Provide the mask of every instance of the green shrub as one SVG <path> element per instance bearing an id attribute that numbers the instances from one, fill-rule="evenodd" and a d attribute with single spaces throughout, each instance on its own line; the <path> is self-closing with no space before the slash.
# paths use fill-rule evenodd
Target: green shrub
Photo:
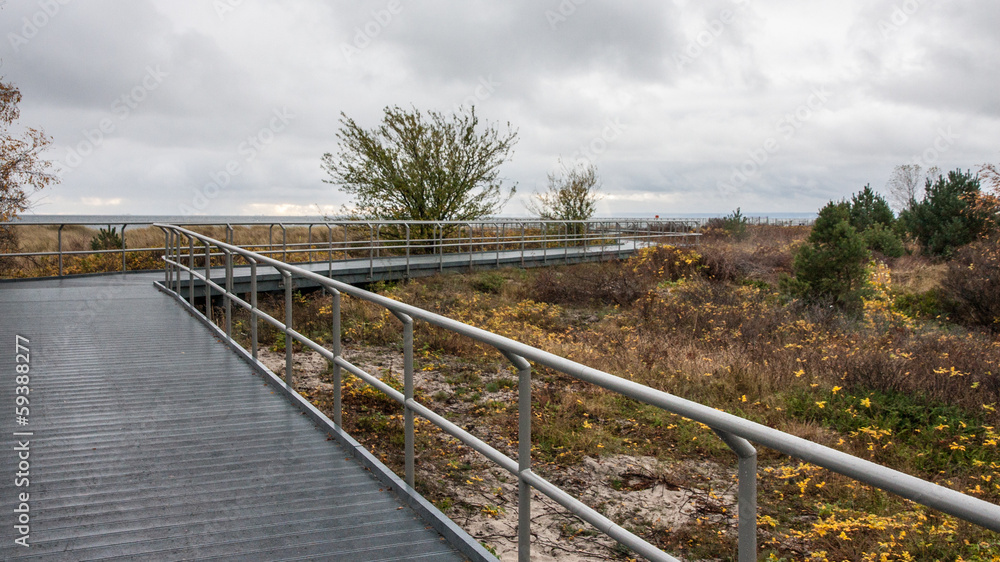
<path id="1" fill-rule="evenodd" d="M 905 248 L 901 239 L 892 229 L 880 223 L 875 223 L 873 226 L 863 231 L 862 234 L 865 244 L 869 250 L 880 253 L 885 256 L 895 258 L 902 257 L 905 253 Z"/>
<path id="2" fill-rule="evenodd" d="M 889 205 L 883 197 L 872 190 L 869 184 L 851 198 L 849 214 L 851 224 L 859 233 L 880 225 L 884 228 L 891 227 L 895 221 L 895 217 Z"/>
<path id="3" fill-rule="evenodd" d="M 919 242 L 926 253 L 938 256 L 949 256 L 958 248 L 973 241 L 996 227 L 996 218 L 976 204 L 982 194 L 978 177 L 970 172 L 956 170 L 948 173 L 947 179 L 941 176 L 933 183 L 928 179 L 925 186 L 925 197 L 900 215 L 900 219 L 905 230 Z"/>
<path id="4" fill-rule="evenodd" d="M 918 318 L 929 319 L 938 317 L 944 314 L 945 312 L 939 290 L 933 289 L 928 291 L 917 293 L 909 292 L 896 295 L 893 299 L 893 307 L 900 312 L 911 318 Z"/>
<path id="5" fill-rule="evenodd" d="M 853 307 L 859 304 L 866 278 L 866 265 L 871 257 L 863 238 L 850 223 L 850 204 L 846 202 L 835 203 L 831 202 L 821 209 L 806 244 L 796 254 L 793 264 L 794 279 L 786 279 L 783 284 L 786 291 L 810 301 L 831 301 L 839 306 Z"/>
<path id="6" fill-rule="evenodd" d="M 499 294 L 506 280 L 503 276 L 495 272 L 488 272 L 480 275 L 471 283 L 473 289 L 480 292 L 491 294 Z"/>
<path id="7" fill-rule="evenodd" d="M 721 220 L 721 225 L 723 229 L 728 235 L 737 240 L 742 240 L 748 236 L 747 229 L 748 219 L 742 215 L 739 206 L 735 211 Z"/>
<path id="8" fill-rule="evenodd" d="M 116 227 L 110 227 L 106 228 L 101 228 L 98 234 L 91 241 L 91 250 L 96 251 L 104 250 L 121 249 L 123 242 L 121 236 L 117 231 Z"/>

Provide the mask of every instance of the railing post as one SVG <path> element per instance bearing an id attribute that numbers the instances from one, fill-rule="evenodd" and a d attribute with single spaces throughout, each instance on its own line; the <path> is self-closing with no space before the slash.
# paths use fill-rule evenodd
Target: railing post
<path id="1" fill-rule="evenodd" d="M 250 315 L 252 355 L 254 360 L 258 360 L 258 318 L 256 313 L 257 309 L 257 282 L 256 269 L 257 263 L 255 259 L 247 257 L 250 264 L 250 302 L 251 306 Z"/>
<path id="2" fill-rule="evenodd" d="M 57 234 L 58 244 L 58 275 L 61 277 L 63 274 L 63 266 L 62 243 L 62 231 L 65 225 L 64 224 L 60 224 Z"/>
<path id="3" fill-rule="evenodd" d="M 369 264 L 369 268 L 368 281 L 373 279 L 374 247 L 374 228 L 371 223 L 367 223 L 369 230 Z"/>
<path id="4" fill-rule="evenodd" d="M 342 354 L 341 333 L 341 293 L 334 289 L 330 289 L 334 291 L 332 297 L 332 351 L 335 358 L 339 358 Z M 342 396 L 341 383 L 341 366 L 334 360 L 333 367 L 334 403 L 334 423 L 340 428 L 342 424 L 342 409 L 341 400 Z"/>
<path id="5" fill-rule="evenodd" d="M 540 223 L 541 225 L 542 239 L 543 255 L 543 265 L 547 264 L 547 225 L 544 221 Z"/>
<path id="6" fill-rule="evenodd" d="M 194 308 L 194 267 L 195 269 L 194 260 L 194 239 L 192 236 L 188 235 L 189 244 L 188 245 L 189 252 L 188 257 L 189 269 L 189 281 L 188 286 L 189 290 L 188 301 L 191 307 Z"/>
<path id="7" fill-rule="evenodd" d="M 333 304 L 331 308 L 333 315 L 333 330 L 330 337 L 333 345 L 333 355 L 334 359 L 339 358 L 341 353 L 340 342 L 340 291 L 332 288 L 333 294 Z M 341 394 L 340 387 L 341 383 L 340 376 L 340 366 L 335 360 L 333 363 L 333 423 L 337 424 L 337 428 L 341 426 L 341 409 L 340 400 Z"/>
<path id="8" fill-rule="evenodd" d="M 526 261 L 524 259 L 525 247 L 526 225 L 523 221 L 521 224 L 521 230 L 520 253 L 520 264 L 523 269 Z"/>
<path id="9" fill-rule="evenodd" d="M 467 224 L 469 231 L 469 271 L 471 272 L 473 269 L 473 227 L 471 223 Z"/>
<path id="10" fill-rule="evenodd" d="M 175 285 L 175 292 L 180 296 L 181 283 L 180 274 L 181 276 L 180 258 L 181 254 L 180 253 L 181 249 L 180 244 L 181 235 L 178 231 L 174 237 L 175 248 L 173 253 L 174 261 L 178 262 L 178 264 L 173 266 L 174 272 L 173 276 L 173 281 Z"/>
<path id="11" fill-rule="evenodd" d="M 285 381 L 289 387 L 294 388 L 292 343 L 292 337 L 289 332 L 293 327 L 292 296 L 292 277 L 290 273 L 286 271 L 281 271 L 284 282 L 285 296 Z"/>
<path id="12" fill-rule="evenodd" d="M 502 238 L 506 233 L 506 228 L 505 230 L 506 223 L 493 223 L 497 240 L 496 249 L 496 262 L 495 264 L 496 268 L 500 268 L 500 255 L 502 244 Z"/>
<path id="13" fill-rule="evenodd" d="M 750 442 L 742 438 L 723 431 L 712 429 L 738 456 L 738 562 L 753 562 L 757 560 L 757 545 L 756 541 L 757 493 L 756 489 L 757 469 L 757 451 Z"/>
<path id="14" fill-rule="evenodd" d="M 329 223 L 325 223 L 328 229 L 328 240 L 329 244 L 328 249 L 328 277 L 332 279 L 333 244 L 333 234 L 332 227 Z"/>
<path id="15" fill-rule="evenodd" d="M 415 456 L 414 447 L 415 438 L 414 421 L 414 413 L 411 406 L 414 391 L 413 376 L 413 321 L 411 317 L 405 314 L 394 311 L 392 312 L 403 324 L 404 366 L 404 448 L 405 480 L 408 486 L 414 488 L 414 460 Z"/>
<path id="16" fill-rule="evenodd" d="M 225 328 L 228 341 L 232 342 L 232 302 L 231 297 L 233 289 L 233 259 L 232 252 L 228 250 L 224 250 L 225 254 L 226 281 L 225 308 Z"/>
<path id="17" fill-rule="evenodd" d="M 313 251 L 312 236 L 312 232 L 313 224 L 309 224 L 307 232 L 308 240 L 308 247 L 309 249 L 307 263 L 313 263 L 313 254 L 312 249 Z"/>
<path id="18" fill-rule="evenodd" d="M 406 257 L 406 266 L 405 275 L 408 280 L 410 276 L 410 257 L 411 231 L 409 223 L 405 223 L 406 239 L 405 247 Z"/>
<path id="19" fill-rule="evenodd" d="M 438 239 L 439 267 L 439 272 L 443 272 L 444 234 L 444 226 L 436 223 L 434 231 L 436 235 L 440 228 L 440 234 L 435 237 Z"/>
<path id="20" fill-rule="evenodd" d="M 126 243 L 125 230 L 128 224 L 123 224 L 121 232 L 122 250 L 121 254 L 122 260 L 122 271 L 124 274 L 127 270 L 126 261 Z"/>
<path id="21" fill-rule="evenodd" d="M 282 261 L 287 262 L 288 261 L 287 256 L 287 229 L 282 223 L 278 223 L 282 230 L 282 248 L 283 246 L 282 255 Z"/>
<path id="22" fill-rule="evenodd" d="M 570 238 L 569 231 L 569 223 L 564 221 L 563 226 L 563 237 L 562 244 L 564 248 L 564 264 L 568 264 L 568 250 Z"/>
<path id="23" fill-rule="evenodd" d="M 519 423 L 518 436 L 518 562 L 529 562 L 531 558 L 530 544 L 531 534 L 530 526 L 531 520 L 531 487 L 524 477 L 531 469 L 531 365 L 524 358 L 509 352 L 502 352 L 513 363 L 518 370 L 518 417 Z"/>
<path id="24" fill-rule="evenodd" d="M 170 248 L 172 247 L 171 240 L 171 231 L 167 229 L 163 229 L 165 238 L 164 255 L 165 260 L 170 260 Z M 170 287 L 171 269 L 169 262 L 164 261 L 164 284 L 166 287 Z M 60 227 L 59 234 L 59 244 L 60 248 L 59 263 L 59 275 L 62 276 L 61 235 L 61 231 L 62 227 Z"/>
<path id="25" fill-rule="evenodd" d="M 212 320 L 211 299 L 211 287 L 208 282 L 211 277 L 211 245 L 205 240 L 205 262 L 204 266 L 205 272 L 205 281 L 204 285 L 205 295 L 206 318 L 211 324 Z"/>

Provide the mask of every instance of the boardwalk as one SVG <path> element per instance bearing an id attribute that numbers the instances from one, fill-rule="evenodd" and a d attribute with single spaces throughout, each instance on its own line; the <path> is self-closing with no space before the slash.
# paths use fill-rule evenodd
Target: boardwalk
<path id="1" fill-rule="evenodd" d="M 379 256 L 373 251 L 371 257 L 293 264 L 299 267 L 349 284 L 360 284 L 379 281 L 390 281 L 435 275 L 444 272 L 463 272 L 510 267 L 531 268 L 629 257 L 639 248 L 649 244 L 644 241 L 625 241 L 618 244 L 614 244 L 538 249 L 461 252 L 457 253 Z M 275 291 L 282 287 L 281 274 L 271 267 L 261 267 L 258 271 L 258 289 L 262 291 Z M 238 265 L 234 270 L 234 291 L 241 294 L 249 291 L 250 268 Z M 316 287 L 316 283 L 301 278 L 294 280 L 297 288 Z M 690 245 L 693 237 L 669 237 L 677 245 Z M 217 282 L 224 277 L 224 269 L 216 266 L 211 274 Z M 203 295 L 203 285 L 195 280 L 195 296 Z M 186 295 L 187 284 L 182 284 L 182 292 Z M 182 253 L 186 256 L 187 248 L 182 248 Z M 322 257 L 325 252 L 315 252 Z M 282 259 L 280 254 L 272 257 Z M 189 277 L 181 276 L 186 281 Z"/>
<path id="2" fill-rule="evenodd" d="M 461 560 L 482 549 L 452 525 L 448 542 L 436 531 L 443 523 L 421 519 L 384 479 L 380 481 L 338 439 L 332 439 L 313 420 L 166 295 L 154 289 L 147 275 L 111 276 L 0 284 L 1 402 L 0 426 L 4 434 L 0 491 L 2 540 L 0 559 L 49 560 L 139 559 L 160 560 L 218 559 L 247 560 Z M 15 425 L 15 336 L 27 337 L 30 354 L 30 409 L 26 425 Z M 29 549 L 15 544 L 19 493 L 28 492 Z M 18 447 L 26 458 L 29 486 L 15 487 Z"/>

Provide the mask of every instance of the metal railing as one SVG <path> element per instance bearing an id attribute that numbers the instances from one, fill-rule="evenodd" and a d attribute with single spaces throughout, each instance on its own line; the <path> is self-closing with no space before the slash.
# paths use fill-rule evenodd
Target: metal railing
<path id="1" fill-rule="evenodd" d="M 249 219 L 245 217 L 226 222 L 202 221 L 178 225 L 225 228 L 225 242 L 274 258 L 301 263 L 332 262 L 353 259 L 367 259 L 371 269 L 376 259 L 396 256 L 405 258 L 408 275 L 411 256 L 422 254 L 438 255 L 441 268 L 446 253 L 469 252 L 495 252 L 498 265 L 503 251 L 519 251 L 523 266 L 525 251 L 542 249 L 543 264 L 550 259 L 568 259 L 571 248 L 594 251 L 599 246 L 602 257 L 622 249 L 628 252 L 639 245 L 669 239 L 679 246 L 697 244 L 699 219 L 597 219 L 582 221 L 565 221 L 530 219 L 490 219 L 474 221 L 365 221 Z M 127 255 L 138 253 L 164 253 L 164 247 L 144 247 L 128 248 L 126 228 L 151 227 L 160 221 L 95 216 L 92 220 L 65 222 L 40 220 L 0 223 L 0 227 L 58 226 L 55 248 L 43 251 L 0 253 L 0 258 L 56 257 L 56 275 L 64 276 L 64 257 L 109 254 L 121 254 L 121 272 L 128 272 Z M 122 248 L 99 250 L 64 250 L 63 231 L 68 226 L 106 226 L 121 226 Z M 234 241 L 240 228 L 267 227 L 267 239 Z M 291 229 L 301 229 L 294 234 L 304 235 L 305 241 L 289 242 Z"/>
<path id="2" fill-rule="evenodd" d="M 187 305 L 196 312 L 193 287 L 196 280 L 206 285 L 205 301 L 207 320 L 212 321 L 212 288 L 224 299 L 225 318 L 221 319 L 226 336 L 232 344 L 232 304 L 248 310 L 251 316 L 251 355 L 257 359 L 257 319 L 266 321 L 285 334 L 285 379 L 290 388 L 294 383 L 292 343 L 293 339 L 327 359 L 333 365 L 333 423 L 341 426 L 341 370 L 346 370 L 401 404 L 404 412 L 404 467 L 406 484 L 414 486 L 414 415 L 420 415 L 517 477 L 519 490 L 518 517 L 518 559 L 530 560 L 530 491 L 535 488 L 615 540 L 650 560 L 671 561 L 676 559 L 629 532 L 532 471 L 531 454 L 531 362 L 709 426 L 737 456 L 738 548 L 740 562 L 756 561 L 757 452 L 752 442 L 825 468 L 991 530 L 1000 532 L 1000 507 L 987 502 L 807 440 L 583 365 L 513 340 L 313 273 L 173 225 L 157 224 L 165 233 L 165 288 L 180 296 L 183 283 L 189 284 Z M 413 370 L 413 324 L 419 320 L 497 348 L 518 370 L 518 459 L 510 458 L 414 399 Z M 340 294 L 346 294 L 384 307 L 403 323 L 404 387 L 402 393 L 343 358 L 341 344 Z M 305 278 L 324 286 L 332 295 L 332 350 L 322 347 L 294 329 L 292 302 L 292 278 Z M 276 268 L 284 276 L 285 308 L 284 322 L 257 308 L 256 271 L 258 264 Z M 246 260 L 251 269 L 250 302 L 233 293 L 232 273 L 236 257 Z M 213 247 L 226 258 L 225 286 L 211 279 L 210 267 L 198 272 L 194 261 L 203 255 L 201 249 L 196 250 L 195 241 L 203 248 L 204 263 L 208 263 Z"/>

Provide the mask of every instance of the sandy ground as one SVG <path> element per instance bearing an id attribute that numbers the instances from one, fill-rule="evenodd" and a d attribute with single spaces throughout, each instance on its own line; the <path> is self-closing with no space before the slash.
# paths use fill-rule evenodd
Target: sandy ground
<path id="1" fill-rule="evenodd" d="M 714 464 L 685 462 L 667 465 L 651 457 L 616 455 L 599 458 L 586 458 L 574 466 L 538 468 L 539 472 L 576 498 L 626 528 L 671 530 L 700 516 L 706 523 L 732 529 L 735 525 L 735 470 Z M 457 482 L 446 474 L 448 468 L 429 462 L 417 463 L 418 480 L 440 483 L 455 504 L 445 513 L 479 541 L 493 548 L 503 561 L 517 560 L 517 479 L 472 450 L 463 447 L 461 461 L 472 465 L 474 475 L 464 482 Z M 632 558 L 611 539 L 581 521 L 539 491 L 533 491 L 531 507 L 532 521 L 532 559 L 538 561 L 587 561 Z M 456 401 L 440 402 L 425 400 L 433 409 L 516 459 L 516 450 L 507 437 L 481 425 L 467 410 L 468 402 Z M 370 373 L 402 372 L 402 354 L 393 349 L 365 348 L 361 350 L 344 348 L 344 358 Z M 318 353 L 295 353 L 296 387 L 300 390 L 332 390 L 332 385 L 321 380 L 327 363 Z M 439 369 L 415 372 L 415 386 L 431 396 L 439 392 L 451 393 L 452 387 Z M 260 360 L 279 376 L 284 374 L 284 354 L 261 349 Z M 509 403 L 516 400 L 515 390 L 503 389 L 493 393 L 481 392 L 481 399 Z M 483 384 L 510 373 L 481 373 Z"/>

